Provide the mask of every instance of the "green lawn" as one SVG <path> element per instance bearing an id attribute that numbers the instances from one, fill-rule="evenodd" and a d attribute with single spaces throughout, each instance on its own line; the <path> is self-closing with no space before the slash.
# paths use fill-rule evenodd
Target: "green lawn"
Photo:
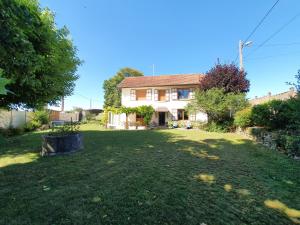
<path id="1" fill-rule="evenodd" d="M 41 145 L 41 133 L 31 133 L 5 140 L 0 138 L 0 224 L 10 225 L 19 224 L 41 225 L 78 224 L 197 224 L 204 223 L 208 225 L 227 224 L 292 224 L 300 222 L 300 175 L 300 162 L 288 158 L 284 155 L 264 148 L 238 135 L 212 133 L 190 130 L 119 131 L 101 131 L 97 125 L 84 125 L 82 129 L 84 134 L 85 149 L 72 155 L 41 158 L 38 153 Z"/>

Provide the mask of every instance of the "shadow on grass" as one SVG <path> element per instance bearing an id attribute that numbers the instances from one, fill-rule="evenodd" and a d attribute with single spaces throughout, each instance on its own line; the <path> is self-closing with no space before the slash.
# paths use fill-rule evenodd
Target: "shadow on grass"
<path id="1" fill-rule="evenodd" d="M 38 151 L 41 145 L 41 134 L 34 133 L 8 140 L 8 144 L 0 151 L 0 224 L 58 224 L 166 224 L 246 224 L 259 222 L 263 224 L 291 224 L 291 214 L 284 213 L 287 209 L 300 208 L 299 189 L 299 165 L 282 155 L 268 151 L 246 139 L 224 135 L 224 138 L 217 138 L 212 134 L 195 131 L 191 132 L 165 131 L 91 131 L 83 131 L 85 149 L 72 155 L 42 158 L 38 155 Z M 266 199 L 277 199 L 285 203 L 286 208 L 275 209 L 265 204 Z M 20 157 L 26 158 L 28 154 L 34 154 L 35 158 L 20 165 Z M 11 157 L 9 163 L 1 165 L 1 161 L 7 157 Z M 291 211 L 294 215 L 298 216 L 297 211 Z M 43 205 L 47 205 L 47 213 L 44 209 Z M 293 217 L 294 221 L 299 217 Z"/>

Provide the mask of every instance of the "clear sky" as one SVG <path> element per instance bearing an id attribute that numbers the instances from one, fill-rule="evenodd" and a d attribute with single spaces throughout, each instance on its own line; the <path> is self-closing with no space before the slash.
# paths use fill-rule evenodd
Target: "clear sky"
<path id="1" fill-rule="evenodd" d="M 56 15 L 57 27 L 65 25 L 69 28 L 73 40 L 78 49 L 78 55 L 85 62 L 78 70 L 80 78 L 76 83 L 74 95 L 66 99 L 66 108 L 71 110 L 73 106 L 89 108 L 92 97 L 92 108 L 102 108 L 103 100 L 102 84 L 104 80 L 112 76 L 122 67 L 131 67 L 141 70 L 146 75 L 152 75 L 152 65 L 155 64 L 155 74 L 206 73 L 217 61 L 218 57 L 222 63 L 229 63 L 235 60 L 238 52 L 238 41 L 246 38 L 273 4 L 275 0 L 213 0 L 207 1 L 199 0 L 81 0 L 41 0 L 41 6 L 50 8 Z M 249 98 L 264 95 L 268 92 L 277 93 L 289 89 L 285 82 L 294 80 L 294 76 L 300 68 L 300 16 L 296 17 L 292 22 L 257 51 L 251 52 L 281 27 L 295 16 L 300 13 L 300 0 L 281 0 L 252 37 L 253 45 L 244 49 L 245 58 L 245 68 L 251 83 Z"/>

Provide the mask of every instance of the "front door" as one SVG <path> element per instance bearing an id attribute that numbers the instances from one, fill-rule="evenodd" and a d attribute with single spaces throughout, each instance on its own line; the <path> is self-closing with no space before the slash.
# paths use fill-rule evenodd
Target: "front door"
<path id="1" fill-rule="evenodd" d="M 159 112 L 159 124 L 160 126 L 164 126 L 165 124 L 165 112 Z"/>

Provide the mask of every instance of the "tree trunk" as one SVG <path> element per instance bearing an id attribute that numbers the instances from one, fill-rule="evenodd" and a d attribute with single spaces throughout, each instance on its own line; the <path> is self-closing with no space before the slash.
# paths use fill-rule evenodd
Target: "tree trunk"
<path id="1" fill-rule="evenodd" d="M 126 120 L 125 125 L 125 129 L 129 129 L 128 122 L 128 114 L 126 114 Z"/>

